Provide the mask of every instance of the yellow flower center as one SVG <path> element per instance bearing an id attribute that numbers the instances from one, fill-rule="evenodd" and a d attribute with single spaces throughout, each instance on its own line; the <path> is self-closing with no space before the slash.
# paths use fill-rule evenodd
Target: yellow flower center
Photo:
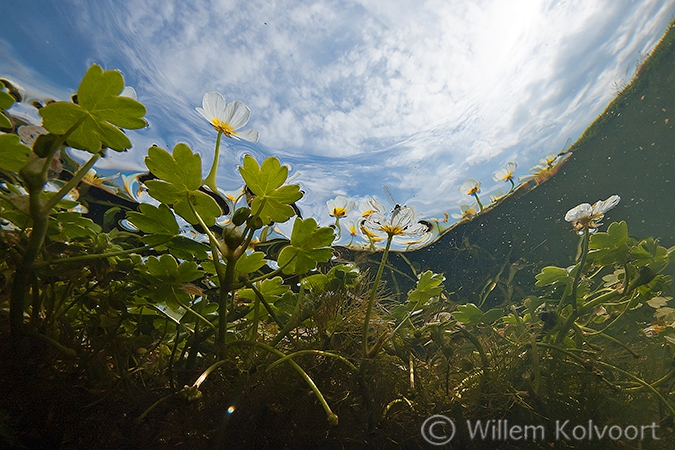
<path id="1" fill-rule="evenodd" d="M 347 214 L 347 210 L 344 208 L 339 207 L 335 207 L 332 211 L 330 215 L 333 217 L 340 218 L 345 217 Z"/>
<path id="2" fill-rule="evenodd" d="M 403 228 L 400 226 L 384 225 L 380 227 L 381 230 L 391 236 L 400 236 L 405 234 Z"/>
<path id="3" fill-rule="evenodd" d="M 221 132 L 226 136 L 231 138 L 232 137 L 236 134 L 233 128 L 229 123 L 221 121 L 217 118 L 213 118 L 211 122 L 214 127 L 217 131 Z"/>
<path id="4" fill-rule="evenodd" d="M 480 190 L 479 186 L 476 186 L 469 190 L 469 191 L 467 195 L 473 195 L 480 191 Z"/>

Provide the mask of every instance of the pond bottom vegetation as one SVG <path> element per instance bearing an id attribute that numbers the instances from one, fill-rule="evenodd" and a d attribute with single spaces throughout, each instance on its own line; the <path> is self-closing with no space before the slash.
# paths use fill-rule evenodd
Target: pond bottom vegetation
<path id="1" fill-rule="evenodd" d="M 105 151 L 123 151 L 132 145 L 122 130 L 144 127 L 144 106 L 123 95 L 122 74 L 92 66 L 84 77 L 74 102 L 53 102 L 40 109 L 43 123 L 33 142 L 20 138 L 22 123 L 6 111 L 0 124 L 0 203 L 0 442 L 4 448 L 217 449 L 385 448 L 528 449 L 672 449 L 675 442 L 675 317 L 668 266 L 675 252 L 655 239 L 630 236 L 627 222 L 599 223 L 606 211 L 619 205 L 619 196 L 573 208 L 565 216 L 579 240 L 578 254 L 572 267 L 536 266 L 527 292 L 520 287 L 502 303 L 464 302 L 443 287 L 446 275 L 410 266 L 411 288 L 402 290 L 384 276 L 391 242 L 395 237 L 423 233 L 424 227 L 405 206 L 363 216 L 373 242 L 386 243 L 373 273 L 360 263 L 335 257 L 336 228 L 320 226 L 313 218 L 298 218 L 295 203 L 304 195 L 297 184 L 287 184 L 288 168 L 272 157 L 260 162 L 246 155 L 239 170 L 245 188 L 237 199 L 222 194 L 215 184 L 221 137 L 234 139 L 249 111 L 241 102 L 229 104 L 213 93 L 206 94 L 203 113 L 217 131 L 215 159 L 204 180 L 201 154 L 179 142 L 171 152 L 153 145 L 148 151 L 147 202 L 125 212 L 126 227 L 92 221 L 86 214 L 86 199 L 71 195 Z M 68 147 L 84 150 L 92 156 L 65 180 L 58 175 Z M 267 239 L 275 224 L 293 223 L 289 239 Z M 17 100 L 9 87 L 0 93 L 0 108 L 5 111 Z M 241 136 L 258 138 L 251 129 Z"/>

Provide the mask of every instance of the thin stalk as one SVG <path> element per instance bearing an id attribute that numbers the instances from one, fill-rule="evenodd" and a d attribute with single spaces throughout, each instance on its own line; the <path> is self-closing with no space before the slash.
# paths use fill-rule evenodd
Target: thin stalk
<path id="1" fill-rule="evenodd" d="M 575 320 L 579 317 L 579 312 L 577 302 L 577 294 L 578 286 L 585 263 L 589 246 L 589 239 L 590 233 L 588 228 L 585 228 L 582 240 L 582 246 L 580 258 L 572 285 L 571 301 L 573 309 L 561 328 L 558 332 L 556 339 L 556 343 L 561 343 L 564 339 Z M 559 313 L 565 305 L 564 299 L 560 302 Z"/>
<path id="2" fill-rule="evenodd" d="M 481 359 L 481 364 L 483 369 L 483 373 L 487 374 L 489 371 L 489 361 L 483 347 L 475 336 L 472 335 L 469 331 L 462 327 L 458 326 L 459 331 L 472 343 L 477 350 Z"/>
<path id="3" fill-rule="evenodd" d="M 80 256 L 66 258 L 62 258 L 46 261 L 40 261 L 33 264 L 33 268 L 39 268 L 66 263 L 87 261 L 111 257 L 122 256 L 133 253 L 139 253 L 152 247 L 146 246 L 129 249 L 97 254 L 80 255 Z M 154 246 L 159 246 L 167 243 L 172 239 L 167 239 Z"/>
<path id="4" fill-rule="evenodd" d="M 580 259 L 579 266 L 574 278 L 572 290 L 572 300 L 573 310 L 576 315 L 577 312 L 577 292 L 578 286 L 585 263 L 588 252 L 589 246 L 589 240 L 590 234 L 588 226 L 584 231 L 582 245 L 582 251 Z"/>
<path id="5" fill-rule="evenodd" d="M 211 169 L 204 182 L 213 192 L 217 194 L 219 193 L 216 182 L 216 178 L 219 159 L 220 147 L 223 131 L 218 131 L 215 147 L 215 151 L 214 158 Z"/>
<path id="6" fill-rule="evenodd" d="M 536 395 L 540 394 L 539 393 L 539 389 L 541 384 L 541 373 L 539 363 L 539 356 L 538 352 L 536 339 L 535 335 L 531 334 L 530 336 L 532 353 L 531 352 L 534 375 L 534 383 L 533 390 Z"/>
<path id="7" fill-rule="evenodd" d="M 310 387 L 322 406 L 327 415 L 329 423 L 332 425 L 338 425 L 338 416 L 334 413 L 332 411 L 325 398 L 310 376 L 294 361 L 292 359 L 288 359 L 289 364 L 296 370 Z M 259 347 L 282 358 L 286 356 L 284 353 L 268 345 L 255 341 L 237 341 L 236 344 L 250 345 Z"/>
<path id="8" fill-rule="evenodd" d="M 477 193 L 474 193 L 472 194 L 476 200 L 477 203 L 479 207 L 479 211 L 482 212 L 484 208 L 481 201 L 480 201 L 479 197 Z"/>
<path id="9" fill-rule="evenodd" d="M 658 397 L 658 398 L 670 412 L 671 417 L 675 417 L 675 409 L 668 402 L 658 390 L 644 380 L 636 376 L 631 373 L 606 362 L 600 360 L 596 362 L 601 365 L 617 371 L 622 374 L 635 381 L 642 385 L 649 390 Z"/>
<path id="10" fill-rule="evenodd" d="M 77 186 L 82 179 L 100 158 L 102 156 L 100 152 L 91 156 L 89 160 L 74 174 L 73 178 L 64 185 L 46 202 L 42 208 L 43 214 L 48 214 L 51 210 L 60 201 L 73 189 Z"/>
<path id="11" fill-rule="evenodd" d="M 368 337 L 369 325 L 374 301 L 381 277 L 386 263 L 393 238 L 391 233 L 388 237 L 382 257 L 374 282 L 370 295 L 368 303 L 362 332 L 363 350 L 364 358 L 369 354 Z"/>
<path id="12" fill-rule="evenodd" d="M 266 371 L 270 371 L 275 367 L 288 360 L 300 355 L 305 354 L 312 354 L 320 356 L 329 357 L 335 358 L 342 362 L 349 367 L 352 371 L 357 372 L 358 368 L 354 364 L 344 357 L 340 355 L 333 353 L 325 351 L 308 349 L 309 350 L 300 350 L 288 355 L 283 357 L 271 364 L 267 367 Z"/>
<path id="13" fill-rule="evenodd" d="M 339 217 L 336 217 L 334 226 L 335 226 L 337 233 L 337 237 L 336 235 L 335 241 L 339 241 L 341 238 L 341 227 L 339 221 Z"/>

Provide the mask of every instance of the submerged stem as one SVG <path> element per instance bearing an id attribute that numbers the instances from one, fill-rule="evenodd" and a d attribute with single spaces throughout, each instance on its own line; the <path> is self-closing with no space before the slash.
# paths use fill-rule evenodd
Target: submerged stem
<path id="1" fill-rule="evenodd" d="M 369 324 L 373 306 L 375 297 L 388 256 L 393 237 L 392 233 L 388 237 L 382 257 L 374 282 L 370 295 L 367 307 L 362 334 L 363 348 L 364 358 L 369 354 L 368 338 Z"/>

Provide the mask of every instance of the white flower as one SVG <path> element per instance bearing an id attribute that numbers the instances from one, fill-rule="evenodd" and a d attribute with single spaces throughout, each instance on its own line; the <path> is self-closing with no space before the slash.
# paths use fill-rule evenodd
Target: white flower
<path id="1" fill-rule="evenodd" d="M 480 192 L 480 188 L 481 182 L 475 179 L 471 178 L 465 180 L 459 188 L 460 191 L 466 195 L 474 195 Z"/>
<path id="2" fill-rule="evenodd" d="M 517 166 L 517 162 L 508 162 L 504 167 L 500 169 L 495 173 L 493 177 L 494 181 L 512 181 L 514 177 L 514 173 Z"/>
<path id="3" fill-rule="evenodd" d="M 470 205 L 464 204 L 460 204 L 461 214 L 457 214 L 453 213 L 452 217 L 456 219 L 471 219 L 478 215 L 478 209 L 477 204 Z"/>
<path id="4" fill-rule="evenodd" d="M 336 198 L 327 201 L 327 206 L 330 212 L 330 216 L 338 218 L 346 217 L 349 212 L 353 210 L 356 206 L 355 201 L 347 198 L 343 196 L 337 196 Z"/>
<path id="5" fill-rule="evenodd" d="M 429 227 L 422 223 L 415 221 L 413 209 L 406 206 L 396 205 L 387 218 L 381 211 L 374 211 L 369 214 L 363 225 L 367 229 L 376 232 L 383 232 L 390 236 L 404 236 L 402 235 L 417 236 L 422 235 L 429 231 Z"/>
<path id="6" fill-rule="evenodd" d="M 372 213 L 377 212 L 384 213 L 387 209 L 373 197 L 369 198 L 371 199 L 361 202 L 359 206 L 359 210 L 361 213 L 362 217 L 366 218 L 370 216 Z"/>
<path id="7" fill-rule="evenodd" d="M 220 93 L 213 91 L 205 94 L 203 98 L 202 108 L 198 107 L 196 109 L 204 118 L 210 122 L 215 129 L 230 138 L 238 138 L 253 142 L 258 141 L 259 135 L 258 130 L 235 131 L 246 125 L 249 119 L 250 113 L 250 109 L 238 99 L 228 104 Z"/>
<path id="8" fill-rule="evenodd" d="M 615 207 L 619 202 L 621 198 L 617 195 L 611 195 L 608 199 L 597 202 L 591 206 L 589 203 L 583 203 L 569 210 L 565 216 L 565 220 L 572 223 L 574 229 L 578 232 L 582 232 L 586 229 L 593 233 L 601 224 L 597 222 L 604 217 L 604 213 Z"/>

